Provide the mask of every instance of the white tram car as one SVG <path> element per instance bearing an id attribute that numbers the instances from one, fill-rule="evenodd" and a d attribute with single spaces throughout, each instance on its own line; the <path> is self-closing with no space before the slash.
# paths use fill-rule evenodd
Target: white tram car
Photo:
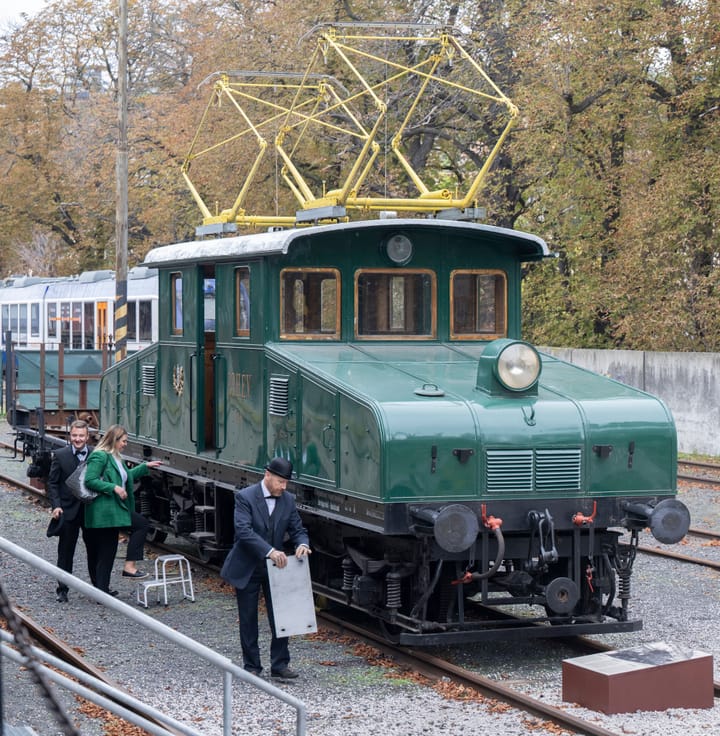
<path id="1" fill-rule="evenodd" d="M 10 332 L 15 351 L 38 350 L 42 344 L 46 350 L 57 350 L 61 344 L 65 351 L 80 350 L 101 350 L 113 341 L 115 286 L 114 272 L 110 270 L 84 272 L 77 276 L 52 278 L 27 276 L 10 278 L 0 281 L 0 347 L 4 352 L 6 335 Z M 158 339 L 158 279 L 156 269 L 139 266 L 129 270 L 127 282 L 128 317 L 127 322 L 127 351 L 133 353 Z"/>

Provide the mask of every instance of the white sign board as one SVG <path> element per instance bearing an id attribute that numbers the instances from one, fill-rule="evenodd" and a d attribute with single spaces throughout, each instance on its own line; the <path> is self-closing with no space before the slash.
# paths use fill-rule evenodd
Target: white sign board
<path id="1" fill-rule="evenodd" d="M 293 555 L 288 557 L 288 565 L 284 568 L 278 568 L 268 558 L 267 565 L 273 606 L 275 629 L 278 637 L 283 637 L 313 633 L 317 631 L 314 601 L 311 584 L 309 564 L 307 558 L 299 559 Z"/>

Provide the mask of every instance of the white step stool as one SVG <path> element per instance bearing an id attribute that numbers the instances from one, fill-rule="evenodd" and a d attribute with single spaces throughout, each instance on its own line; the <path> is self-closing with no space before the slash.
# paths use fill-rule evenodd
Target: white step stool
<path id="1" fill-rule="evenodd" d="M 160 555 L 155 560 L 155 578 L 137 583 L 137 602 L 148 608 L 148 591 L 152 588 L 156 588 L 157 601 L 158 605 L 160 601 L 160 589 L 162 588 L 164 596 L 164 606 L 168 606 L 167 585 L 182 584 L 183 598 L 195 601 L 193 589 L 191 572 L 189 562 L 183 555 L 177 554 Z M 167 566 L 177 562 L 178 574 L 168 575 Z"/>

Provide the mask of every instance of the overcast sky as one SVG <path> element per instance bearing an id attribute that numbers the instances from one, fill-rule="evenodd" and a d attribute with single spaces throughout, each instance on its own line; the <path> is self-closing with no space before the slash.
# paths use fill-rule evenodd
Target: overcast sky
<path id="1" fill-rule="evenodd" d="M 24 12 L 29 15 L 33 15 L 45 5 L 46 0 L 0 0 L 0 25 L 4 25 L 10 20 L 20 21 L 20 13 Z"/>

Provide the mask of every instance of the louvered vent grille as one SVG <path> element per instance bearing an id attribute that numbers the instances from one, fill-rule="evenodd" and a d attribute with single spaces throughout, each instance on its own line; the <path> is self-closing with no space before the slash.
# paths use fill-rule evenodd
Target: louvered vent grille
<path id="1" fill-rule="evenodd" d="M 487 461 L 487 488 L 489 492 L 501 492 L 510 491 L 520 493 L 533 491 L 533 450 L 502 451 L 498 450 L 489 450 L 486 455 Z"/>
<path id="2" fill-rule="evenodd" d="M 275 375 L 270 377 L 268 408 L 270 414 L 277 416 L 287 416 L 289 407 L 289 376 L 279 376 Z"/>
<path id="3" fill-rule="evenodd" d="M 494 493 L 574 492 L 581 489 L 581 449 L 554 449 L 528 450 L 488 450 L 486 454 L 486 465 L 487 469 L 486 486 L 488 492 Z"/>
<path id="4" fill-rule="evenodd" d="M 157 375 L 156 366 L 153 364 L 141 364 L 141 390 L 143 395 L 148 396 L 155 396 L 157 387 Z"/>
<path id="5" fill-rule="evenodd" d="M 579 491 L 581 486 L 581 453 L 579 449 L 569 450 L 537 450 L 535 454 L 535 484 L 537 492 L 566 491 Z"/>

